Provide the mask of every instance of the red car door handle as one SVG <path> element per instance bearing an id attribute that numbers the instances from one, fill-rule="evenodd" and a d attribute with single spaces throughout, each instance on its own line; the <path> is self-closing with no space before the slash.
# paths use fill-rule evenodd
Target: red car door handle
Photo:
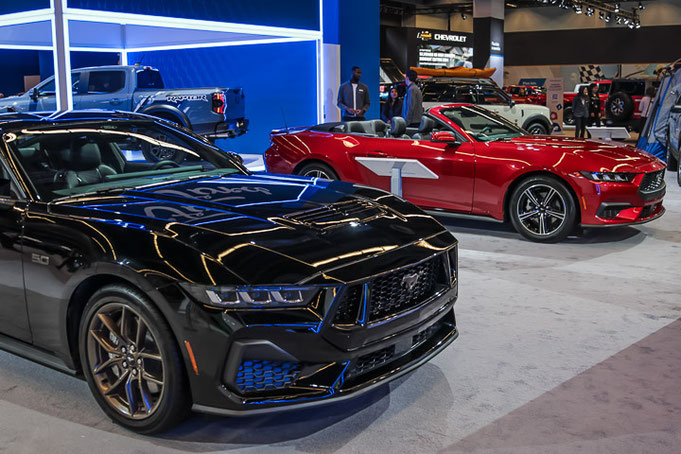
<path id="1" fill-rule="evenodd" d="M 388 157 L 388 154 L 385 153 L 381 151 L 371 151 L 367 153 L 368 157 Z"/>

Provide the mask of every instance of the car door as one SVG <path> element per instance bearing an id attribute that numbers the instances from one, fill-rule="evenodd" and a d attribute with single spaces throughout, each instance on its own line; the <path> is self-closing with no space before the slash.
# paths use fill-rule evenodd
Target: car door
<path id="1" fill-rule="evenodd" d="M 42 111 L 49 112 L 56 111 L 57 107 L 55 88 L 55 80 L 53 76 L 41 84 L 36 87 L 38 96 L 36 100 L 30 98 L 29 111 Z M 73 99 L 79 94 L 80 80 L 80 72 L 72 72 L 71 79 Z"/>
<path id="2" fill-rule="evenodd" d="M 129 110 L 130 97 L 125 89 L 126 85 L 126 71 L 122 69 L 120 70 L 93 70 L 86 73 L 83 79 L 82 94 L 79 98 L 77 108 L 82 109 L 126 110 Z"/>
<path id="3" fill-rule="evenodd" d="M 387 159 L 415 159 L 437 175 L 438 179 L 402 178 L 403 198 L 417 205 L 428 208 L 438 208 L 465 213 L 470 212 L 472 206 L 475 171 L 475 157 L 472 143 L 464 142 L 457 146 L 441 143 L 435 143 L 428 139 L 420 140 L 401 138 L 367 138 L 364 142 L 365 155 Z M 364 175 L 369 184 L 390 191 L 390 178 L 378 176 L 365 168 Z M 436 130 L 449 130 L 451 129 L 436 119 Z"/>
<path id="4" fill-rule="evenodd" d="M 14 179 L 8 169 L 5 156 L 0 154 L 0 299 L 0 334 L 27 342 L 31 342 L 31 333 L 29 325 L 25 295 L 22 259 L 22 240 L 24 219 L 28 203 L 20 194 Z"/>

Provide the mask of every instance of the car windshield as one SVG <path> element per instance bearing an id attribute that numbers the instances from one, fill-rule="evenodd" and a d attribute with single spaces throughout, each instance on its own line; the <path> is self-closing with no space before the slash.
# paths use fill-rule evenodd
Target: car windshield
<path id="1" fill-rule="evenodd" d="M 510 139 L 516 137 L 527 134 L 524 131 L 497 114 L 476 106 L 461 106 L 440 110 L 440 113 L 449 119 L 462 129 L 479 141 L 485 142 Z"/>
<path id="2" fill-rule="evenodd" d="M 34 127 L 6 133 L 2 136 L 13 156 L 20 164 L 42 201 L 46 201 L 88 193 L 110 191 L 195 178 L 246 173 L 244 169 L 231 158 L 229 154 L 211 145 L 198 136 L 155 121 L 110 120 L 110 121 L 83 122 Z"/>

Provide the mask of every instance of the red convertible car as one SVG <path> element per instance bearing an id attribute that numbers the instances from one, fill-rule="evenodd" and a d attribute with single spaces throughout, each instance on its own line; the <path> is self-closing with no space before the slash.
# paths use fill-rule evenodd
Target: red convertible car
<path id="1" fill-rule="evenodd" d="M 482 108 L 467 104 L 454 104 L 432 108 L 424 116 L 417 130 L 407 129 L 403 118 L 392 118 L 390 129 L 381 120 L 323 124 L 309 128 L 272 132 L 270 147 L 264 155 L 268 172 L 343 180 L 385 189 L 390 188 L 390 177 L 378 175 L 356 159 L 364 157 L 383 159 L 414 159 L 427 167 L 436 179 L 403 178 L 403 197 L 427 210 L 489 217 L 501 221 L 510 221 L 519 233 L 531 240 L 545 242 L 558 241 L 574 231 L 576 226 L 605 226 L 644 223 L 655 219 L 665 213 L 662 203 L 666 188 L 664 180 L 665 164 L 647 153 L 621 143 L 546 136 L 532 136 L 501 117 Z"/>

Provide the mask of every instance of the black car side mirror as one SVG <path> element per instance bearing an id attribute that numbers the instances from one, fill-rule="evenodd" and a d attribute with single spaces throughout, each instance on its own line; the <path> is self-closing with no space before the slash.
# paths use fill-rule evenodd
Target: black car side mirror
<path id="1" fill-rule="evenodd" d="M 674 105 L 671 109 L 671 113 L 681 113 L 681 104 L 677 105 Z"/>
<path id="2" fill-rule="evenodd" d="M 461 144 L 457 139 L 455 135 L 450 132 L 446 131 L 439 131 L 432 134 L 430 141 L 434 143 L 442 143 L 446 144 L 450 146 L 457 147 L 461 145 Z"/>
<path id="3" fill-rule="evenodd" d="M 34 102 L 38 100 L 39 96 L 39 92 L 37 88 L 33 88 L 30 92 L 30 97 Z"/>
<path id="4" fill-rule="evenodd" d="M 236 161 L 241 165 L 243 165 L 243 159 L 239 154 L 232 152 L 227 152 L 232 159 Z"/>

